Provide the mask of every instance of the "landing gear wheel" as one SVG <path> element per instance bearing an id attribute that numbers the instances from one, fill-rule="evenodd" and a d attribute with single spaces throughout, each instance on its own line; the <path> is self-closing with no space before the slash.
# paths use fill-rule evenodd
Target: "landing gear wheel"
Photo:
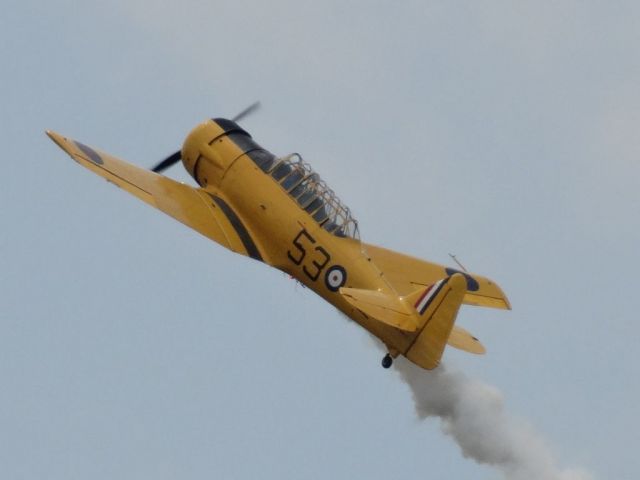
<path id="1" fill-rule="evenodd" d="M 383 368 L 387 369 L 391 367 L 393 363 L 393 358 L 391 357 L 392 356 L 388 354 L 384 356 L 381 363 Z"/>

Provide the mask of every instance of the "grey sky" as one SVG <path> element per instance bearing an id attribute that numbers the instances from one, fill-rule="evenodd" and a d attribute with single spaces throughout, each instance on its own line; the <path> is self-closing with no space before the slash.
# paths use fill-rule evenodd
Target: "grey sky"
<path id="1" fill-rule="evenodd" d="M 434 420 L 416 421 L 410 392 L 397 373 L 379 368 L 380 354 L 365 332 L 282 274 L 225 251 L 72 163 L 43 133 L 49 127 L 141 165 L 151 165 L 180 146 L 189 129 L 207 116 L 231 116 L 258 98 L 264 109 L 243 123 L 257 141 L 277 154 L 300 151 L 359 218 L 363 240 L 443 263 L 454 252 L 470 269 L 498 280 L 513 302 L 512 313 L 464 308 L 457 320 L 488 346 L 485 358 L 447 351 L 445 362 L 500 390 L 510 413 L 526 420 L 550 446 L 560 465 L 586 468 L 597 478 L 636 479 L 640 464 L 635 448 L 640 440 L 638 320 L 634 296 L 640 238 L 640 133 L 640 6 L 635 2 L 319 2 L 289 1 L 261 2 L 33 1 L 7 2 L 0 18 L 0 55 L 3 60 L 1 134 L 5 151 L 0 234 L 0 466 L 6 479 L 124 478 L 496 478 L 496 472 L 465 459 Z M 187 180 L 179 167 L 167 174 Z"/>

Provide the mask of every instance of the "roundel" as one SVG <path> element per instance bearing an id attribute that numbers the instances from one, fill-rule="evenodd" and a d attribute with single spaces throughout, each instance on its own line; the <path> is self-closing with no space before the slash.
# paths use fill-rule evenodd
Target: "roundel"
<path id="1" fill-rule="evenodd" d="M 83 144 L 79 141 L 75 141 L 76 146 L 87 156 L 89 160 L 98 165 L 102 165 L 104 162 L 99 154 L 95 150 L 88 146 Z"/>
<path id="2" fill-rule="evenodd" d="M 325 284 L 330 291 L 337 292 L 340 287 L 344 286 L 346 282 L 347 276 L 346 270 L 340 265 L 335 265 L 328 269 L 325 276 Z"/>
<path id="3" fill-rule="evenodd" d="M 460 273 L 465 277 L 467 285 L 467 290 L 471 292 L 479 291 L 480 286 L 477 280 L 473 277 L 467 273 L 451 268 L 446 268 L 447 275 L 451 276 L 456 273 Z"/>

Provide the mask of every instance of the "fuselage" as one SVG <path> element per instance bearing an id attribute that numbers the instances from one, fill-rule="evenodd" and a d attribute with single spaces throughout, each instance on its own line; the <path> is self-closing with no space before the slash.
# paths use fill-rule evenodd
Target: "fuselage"
<path id="1" fill-rule="evenodd" d="M 186 139 L 182 151 L 182 157 L 185 167 L 202 188 L 210 192 L 217 205 L 229 215 L 236 216 L 236 228 L 249 255 L 291 275 L 380 339 L 393 351 L 404 352 L 416 336 L 386 325 L 369 317 L 349 304 L 338 291 L 342 287 L 365 289 L 398 295 L 366 252 L 357 235 L 357 225 L 346 210 L 340 211 L 331 196 L 333 192 L 323 184 L 310 193 L 319 180 L 317 174 L 289 158 L 277 158 L 254 142 L 250 135 L 233 122 L 223 119 L 207 120 L 195 128 Z M 225 198 L 216 197 L 216 192 L 221 192 Z M 339 223 L 343 225 L 333 225 L 329 222 Z"/>

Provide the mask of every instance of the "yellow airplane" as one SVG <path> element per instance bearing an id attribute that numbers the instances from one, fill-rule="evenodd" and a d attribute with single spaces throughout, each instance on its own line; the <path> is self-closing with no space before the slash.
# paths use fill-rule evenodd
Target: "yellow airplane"
<path id="1" fill-rule="evenodd" d="M 510 310 L 509 301 L 498 285 L 484 277 L 425 261 L 362 242 L 359 238 L 358 225 L 350 211 L 327 185 L 296 152 L 280 158 L 262 148 L 236 121 L 256 106 L 252 106 L 233 120 L 219 118 L 208 120 L 195 127 L 187 137 L 181 149 L 150 171 L 133 165 L 79 142 L 47 130 L 48 136 L 78 163 L 142 200 L 232 251 L 265 263 L 294 277 L 381 340 L 389 350 L 382 360 L 383 368 L 389 368 L 396 357 L 402 355 L 425 370 L 437 367 L 447 344 L 471 353 L 482 354 L 486 351 L 477 338 L 454 324 L 461 303 Z M 180 160 L 200 187 L 192 187 L 157 173 Z"/>

